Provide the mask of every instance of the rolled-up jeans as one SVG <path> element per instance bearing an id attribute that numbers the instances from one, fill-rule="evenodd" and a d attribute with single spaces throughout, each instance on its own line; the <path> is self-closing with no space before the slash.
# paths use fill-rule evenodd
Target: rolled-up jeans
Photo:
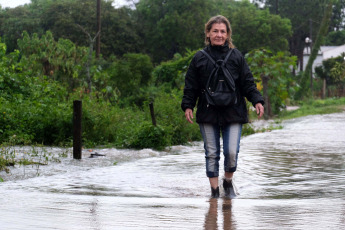
<path id="1" fill-rule="evenodd" d="M 217 124 L 200 123 L 199 125 L 202 136 L 204 141 L 204 145 L 206 162 L 206 173 L 207 177 L 219 177 L 219 164 L 221 148 L 220 143 L 221 134 L 222 134 L 223 144 L 224 166 L 224 172 L 235 172 L 237 168 L 237 163 L 240 146 L 240 141 L 242 129 L 242 124 L 238 123 L 227 124 L 221 126 Z"/>

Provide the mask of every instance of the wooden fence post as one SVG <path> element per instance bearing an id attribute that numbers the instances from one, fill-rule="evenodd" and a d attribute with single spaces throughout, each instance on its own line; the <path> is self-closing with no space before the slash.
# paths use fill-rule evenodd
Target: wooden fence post
<path id="1" fill-rule="evenodd" d="M 82 117 L 82 101 L 76 100 L 74 101 L 73 102 L 73 158 L 76 159 L 81 159 L 82 157 L 82 123 L 81 125 Z"/>
<path id="2" fill-rule="evenodd" d="M 152 102 L 149 104 L 151 116 L 152 122 L 153 125 L 156 126 L 156 121 L 155 117 L 154 110 L 153 102 Z"/>

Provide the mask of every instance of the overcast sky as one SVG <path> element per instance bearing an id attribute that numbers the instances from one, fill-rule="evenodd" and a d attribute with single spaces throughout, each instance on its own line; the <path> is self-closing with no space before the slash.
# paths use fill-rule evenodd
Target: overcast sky
<path id="1" fill-rule="evenodd" d="M 31 0 L 0 0 L 0 4 L 2 7 L 3 8 L 9 7 L 13 8 L 17 6 L 26 4 L 31 2 Z M 121 5 L 123 5 L 127 2 L 124 0 L 116 0 L 114 1 L 116 6 Z"/>
<path id="2" fill-rule="evenodd" d="M 29 3 L 32 1 L 30 0 L 0 0 L 0 5 L 1 3 L 2 8 L 9 7 L 13 8 L 14 7 L 21 5 L 23 5 L 27 3 Z"/>

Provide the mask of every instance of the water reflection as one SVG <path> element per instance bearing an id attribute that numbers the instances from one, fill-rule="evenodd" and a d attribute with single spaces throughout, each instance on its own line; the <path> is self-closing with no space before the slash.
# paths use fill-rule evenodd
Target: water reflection
<path id="1" fill-rule="evenodd" d="M 91 217 L 90 218 L 90 225 L 92 229 L 97 230 L 101 230 L 102 228 L 102 224 L 99 218 L 99 202 L 97 198 L 94 198 L 91 202 L 90 213 Z"/>
<path id="2" fill-rule="evenodd" d="M 224 199 L 223 202 L 222 206 L 223 220 L 223 229 L 226 230 L 235 230 L 236 228 L 234 223 L 236 222 L 233 220 L 232 211 L 232 204 L 230 199 Z"/>
<path id="3" fill-rule="evenodd" d="M 212 199 L 212 197 L 209 201 L 209 208 L 208 212 L 205 217 L 205 221 L 204 228 L 206 230 L 218 230 L 218 199 Z"/>
<path id="4" fill-rule="evenodd" d="M 218 203 L 221 203 L 221 209 L 220 211 L 222 215 L 223 227 L 222 229 L 227 230 L 236 230 L 234 218 L 232 214 L 232 200 L 227 198 L 221 199 L 217 199 L 211 198 L 209 201 L 209 208 L 207 213 L 205 216 L 204 230 L 219 230 L 218 225 L 221 223 L 218 223 Z"/>

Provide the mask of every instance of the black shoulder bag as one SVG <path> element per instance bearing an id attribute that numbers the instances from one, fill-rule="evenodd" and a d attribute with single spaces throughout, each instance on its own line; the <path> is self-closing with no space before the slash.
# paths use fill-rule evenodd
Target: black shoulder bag
<path id="1" fill-rule="evenodd" d="M 215 67 L 212 71 L 210 75 L 206 84 L 205 91 L 206 99 L 208 103 L 208 106 L 211 105 L 218 107 L 224 107 L 238 103 L 237 102 L 237 98 L 235 90 L 235 83 L 230 73 L 225 65 L 231 54 L 234 49 L 230 49 L 226 56 L 224 60 L 219 60 L 215 61 L 204 49 L 200 51 L 213 63 Z"/>

